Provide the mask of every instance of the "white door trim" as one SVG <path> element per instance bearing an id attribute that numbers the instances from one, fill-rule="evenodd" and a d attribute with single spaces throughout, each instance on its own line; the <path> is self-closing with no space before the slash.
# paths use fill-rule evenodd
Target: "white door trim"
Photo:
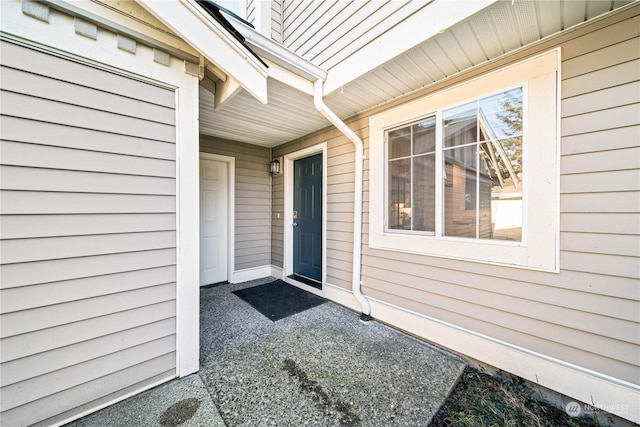
<path id="1" fill-rule="evenodd" d="M 199 158 L 202 159 L 223 162 L 227 163 L 228 181 L 228 197 L 227 206 L 228 210 L 227 215 L 227 226 L 228 230 L 227 237 L 228 241 L 227 246 L 228 255 L 227 260 L 227 281 L 232 282 L 235 263 L 235 226 L 234 228 L 235 220 L 235 158 L 233 157 L 209 153 L 200 152 Z"/>
<path id="2" fill-rule="evenodd" d="M 325 142 L 291 153 L 284 155 L 284 248 L 283 271 L 284 280 L 294 285 L 316 294 L 324 296 L 324 285 L 326 282 L 326 252 L 327 208 L 327 143 Z M 293 184 L 294 176 L 294 161 L 306 157 L 320 153 L 323 155 L 322 196 L 323 201 L 322 206 L 322 277 L 323 291 L 319 290 L 296 281 L 292 281 L 286 277 L 293 274 L 293 231 L 292 227 L 293 219 L 293 200 L 294 188 Z"/>

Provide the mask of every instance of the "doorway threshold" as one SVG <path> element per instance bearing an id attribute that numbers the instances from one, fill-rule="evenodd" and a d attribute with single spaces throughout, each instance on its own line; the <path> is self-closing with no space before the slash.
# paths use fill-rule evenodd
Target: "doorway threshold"
<path id="1" fill-rule="evenodd" d="M 308 278 L 308 277 L 296 274 L 291 274 L 293 275 L 286 276 L 289 278 L 305 284 L 307 285 L 321 290 L 322 288 L 322 283 L 314 279 Z"/>

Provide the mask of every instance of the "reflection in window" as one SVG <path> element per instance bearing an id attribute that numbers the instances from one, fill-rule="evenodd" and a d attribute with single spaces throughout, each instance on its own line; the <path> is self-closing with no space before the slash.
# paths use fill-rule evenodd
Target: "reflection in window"
<path id="1" fill-rule="evenodd" d="M 516 89 L 443 111 L 445 180 L 444 185 L 444 235 L 449 236 L 521 241 L 522 233 L 522 88 Z"/>
<path id="2" fill-rule="evenodd" d="M 396 230 L 410 230 L 434 233 L 435 227 L 435 133 L 436 119 L 432 117 L 414 124 L 390 131 L 387 135 L 388 149 L 388 212 L 388 228 Z"/>
<path id="3" fill-rule="evenodd" d="M 442 119 L 439 123 L 432 117 L 387 132 L 388 187 L 387 191 L 387 229 L 435 233 L 436 215 L 436 186 L 442 185 L 441 215 L 442 235 L 467 238 L 522 241 L 522 184 L 523 176 L 522 153 L 522 88 L 517 88 L 442 111 Z M 436 181 L 436 152 L 439 148 L 442 154 L 443 178 Z M 442 140 L 440 144 L 436 144 L 436 129 L 440 125 Z"/>

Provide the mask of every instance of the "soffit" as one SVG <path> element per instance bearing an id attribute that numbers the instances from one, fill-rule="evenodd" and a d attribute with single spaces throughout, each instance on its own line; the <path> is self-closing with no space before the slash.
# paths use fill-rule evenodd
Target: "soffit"
<path id="1" fill-rule="evenodd" d="M 325 102 L 337 115 L 343 119 L 419 90 L 464 71 L 596 17 L 633 2 L 633 0 L 576 0 L 569 2 L 561 0 L 537 1 L 516 1 L 498 1 L 480 12 L 336 90 L 325 97 Z M 200 99 L 201 133 L 217 137 L 266 146 L 280 145 L 330 125 L 315 109 L 312 97 L 270 78 L 268 84 L 268 105 L 262 105 L 243 91 L 219 110 L 213 110 L 213 94 L 202 93 Z"/>
<path id="2" fill-rule="evenodd" d="M 200 133 L 229 140 L 271 147 L 299 138 L 315 130 L 325 127 L 329 124 L 314 107 L 312 96 L 303 93 L 269 77 L 267 83 L 268 101 L 266 105 L 259 102 L 244 90 L 239 93 L 231 99 L 219 110 L 214 110 L 214 95 L 201 86 L 200 91 Z"/>

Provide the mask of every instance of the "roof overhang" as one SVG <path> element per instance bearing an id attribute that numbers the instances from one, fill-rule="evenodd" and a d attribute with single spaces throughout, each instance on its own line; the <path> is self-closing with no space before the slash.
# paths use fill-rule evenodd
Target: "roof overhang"
<path id="1" fill-rule="evenodd" d="M 268 99 L 267 88 L 267 80 L 268 74 L 267 67 L 257 58 L 218 22 L 213 18 L 193 0 L 160 1 L 148 0 L 138 0 L 141 5 L 174 32 L 186 41 L 208 61 L 220 69 L 229 77 L 229 81 L 237 83 L 238 87 L 243 88 L 262 103 L 266 105 Z"/>
<path id="2" fill-rule="evenodd" d="M 449 28 L 486 8 L 499 0 L 465 0 L 461 1 L 441 0 L 432 0 L 429 4 L 399 24 L 358 51 L 347 60 L 340 63 L 329 70 L 324 90 L 325 95 L 331 94 L 364 75 L 402 55 L 437 35 L 443 33 Z"/>
<path id="3" fill-rule="evenodd" d="M 226 16 L 232 24 L 235 30 L 244 38 L 244 42 L 264 60 L 269 65 L 268 72 L 269 77 L 284 83 L 302 92 L 307 95 L 313 95 L 313 82 L 319 79 L 323 81 L 327 79 L 327 71 L 317 66 L 257 31 L 232 15 Z"/>

